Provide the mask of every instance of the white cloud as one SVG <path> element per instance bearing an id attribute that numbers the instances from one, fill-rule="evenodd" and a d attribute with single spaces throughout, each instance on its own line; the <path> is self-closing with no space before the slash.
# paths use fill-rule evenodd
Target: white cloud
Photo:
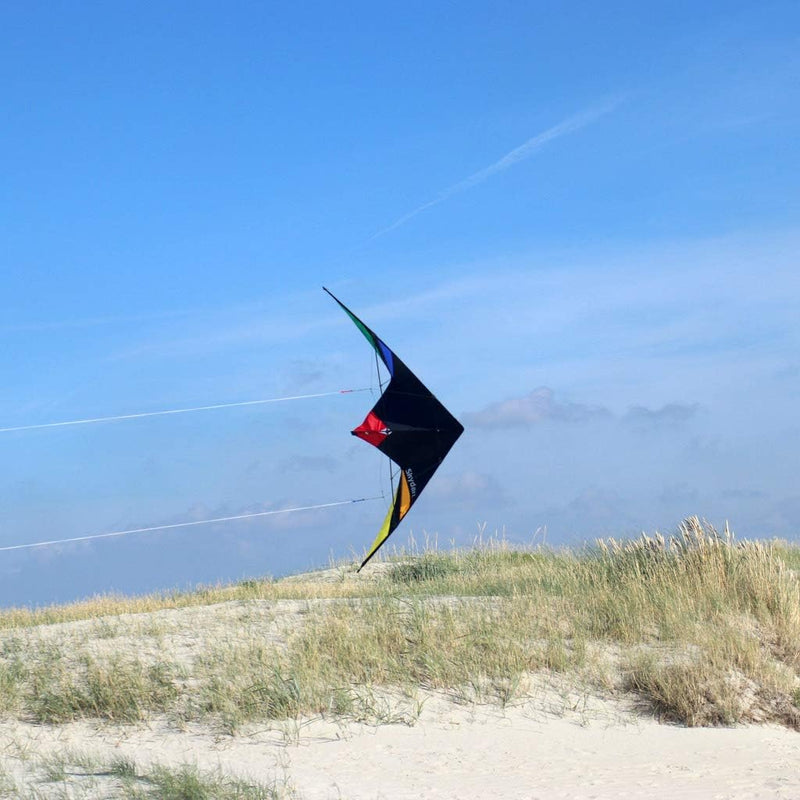
<path id="1" fill-rule="evenodd" d="M 653 410 L 643 406 L 632 406 L 624 416 L 623 421 L 638 428 L 674 427 L 683 425 L 697 415 L 699 408 L 699 404 L 669 403 Z"/>
<path id="2" fill-rule="evenodd" d="M 525 395 L 511 398 L 490 404 L 481 410 L 465 414 L 464 419 L 466 425 L 474 427 L 489 428 L 502 428 L 527 427 L 550 420 L 560 422 L 574 423 L 611 416 L 609 411 L 602 407 L 566 402 L 556 402 L 553 390 L 547 387 L 539 387 Z"/>
<path id="3" fill-rule="evenodd" d="M 435 498 L 467 508 L 499 506 L 507 505 L 509 501 L 496 479 L 490 475 L 471 470 L 467 470 L 456 474 L 437 475 L 427 491 L 431 498 Z"/>
<path id="4" fill-rule="evenodd" d="M 328 456 L 311 456 L 295 455 L 283 460 L 280 464 L 280 470 L 283 472 L 295 472 L 299 473 L 310 472 L 322 472 L 333 473 L 339 468 L 339 462 L 335 459 Z"/>
<path id="5" fill-rule="evenodd" d="M 512 150 L 495 162 L 440 192 L 434 199 L 423 204 L 402 216 L 395 221 L 372 236 L 370 242 L 401 226 L 424 211 L 441 203 L 456 195 L 476 186 L 497 174 L 506 170 L 533 155 L 550 142 L 583 129 L 617 107 L 622 100 L 616 99 L 601 106 L 592 108 L 570 117 L 529 139 L 521 145 Z"/>

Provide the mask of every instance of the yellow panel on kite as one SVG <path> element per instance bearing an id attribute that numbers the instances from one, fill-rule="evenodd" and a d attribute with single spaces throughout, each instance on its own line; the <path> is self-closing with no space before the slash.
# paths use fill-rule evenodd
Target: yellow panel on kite
<path id="1" fill-rule="evenodd" d="M 359 571 L 374 554 L 388 537 L 393 529 L 391 525 L 397 501 L 397 496 L 396 496 L 376 537 L 361 565 Z"/>
<path id="2" fill-rule="evenodd" d="M 393 502 L 381 527 L 372 545 L 361 566 L 363 567 L 380 547 L 408 512 L 412 503 L 412 493 L 406 475 L 401 473 L 399 484 Z"/>

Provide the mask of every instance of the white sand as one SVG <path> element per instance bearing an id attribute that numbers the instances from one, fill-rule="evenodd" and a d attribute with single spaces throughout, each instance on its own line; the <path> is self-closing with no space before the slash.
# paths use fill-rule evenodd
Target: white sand
<path id="1" fill-rule="evenodd" d="M 126 754 L 141 766 L 156 762 L 169 765 L 194 764 L 205 770 L 276 783 L 306 800 L 374 800 L 378 798 L 494 799 L 623 798 L 783 798 L 800 799 L 800 733 L 773 726 L 720 729 L 688 729 L 659 723 L 623 710 L 619 705 L 590 698 L 559 698 L 545 694 L 529 702 L 503 710 L 482 707 L 468 708 L 437 697 L 428 698 L 417 724 L 372 726 L 353 724 L 343 726 L 319 720 L 281 731 L 255 729 L 236 737 L 215 735 L 201 727 L 178 731 L 159 721 L 137 726 L 112 726 L 87 722 L 45 727 L 16 722 L 0 723 L 0 766 L 20 783 L 33 780 L 35 762 L 48 754 L 75 750 L 107 758 Z M 110 782 L 86 796 L 111 797 L 114 785 Z M 36 782 L 37 789 L 47 797 L 46 786 Z"/>

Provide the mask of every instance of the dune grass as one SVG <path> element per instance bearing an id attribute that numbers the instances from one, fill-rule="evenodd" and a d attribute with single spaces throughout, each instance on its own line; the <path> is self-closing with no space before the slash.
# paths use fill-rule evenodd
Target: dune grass
<path id="1" fill-rule="evenodd" d="M 662 719 L 697 726 L 773 720 L 800 729 L 800 584 L 793 570 L 798 550 L 782 543 L 742 542 L 691 517 L 671 537 L 645 536 L 629 541 L 608 540 L 579 551 L 519 550 L 497 541 L 470 550 L 428 551 L 358 575 L 343 566 L 332 580 L 249 581 L 239 585 L 144 598 L 101 598 L 81 604 L 37 611 L 14 610 L 0 618 L 0 713 L 52 723 L 90 717 L 131 723 L 156 713 L 168 713 L 179 725 L 191 720 L 217 720 L 230 732 L 255 720 L 295 720 L 319 714 L 377 722 L 413 722 L 423 692 L 444 692 L 457 701 L 507 703 L 527 696 L 532 675 L 560 674 L 595 691 L 630 697 Z M 150 650 L 140 638 L 125 634 L 132 623 L 114 615 L 182 609 L 205 604 L 240 615 L 204 640 L 200 631 L 178 631 L 199 637 L 188 658 L 170 657 L 167 646 L 175 637 L 155 615 L 149 621 Z M 98 618 L 74 642 L 57 644 L 43 635 L 55 623 Z M 294 624 L 280 631 L 262 610 L 283 608 L 288 601 Z"/>
<path id="2" fill-rule="evenodd" d="M 24 779 L 15 779 L 12 775 L 0 773 L 0 798 L 24 798 L 28 800 L 44 800 L 48 798 L 89 798 L 112 797 L 123 800 L 286 800 L 294 795 L 290 788 L 277 782 L 266 783 L 232 777 L 219 771 L 202 770 L 192 763 L 172 767 L 161 764 L 138 765 L 131 759 L 125 757 L 105 758 L 78 751 L 67 750 L 32 761 Z"/>

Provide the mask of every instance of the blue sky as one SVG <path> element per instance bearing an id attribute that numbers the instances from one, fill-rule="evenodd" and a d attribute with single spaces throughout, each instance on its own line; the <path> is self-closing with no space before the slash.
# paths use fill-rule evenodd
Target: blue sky
<path id="1" fill-rule="evenodd" d="M 483 3 L 330 4 L 29 2 L 0 8 L 0 126 L 1 427 L 373 386 L 373 359 L 361 336 L 320 289 L 325 284 L 382 336 L 465 424 L 467 431 L 395 538 L 469 543 L 482 528 L 521 542 L 580 543 L 601 535 L 672 529 L 688 513 L 731 524 L 739 536 L 800 538 L 800 491 L 797 487 L 800 384 L 800 10 L 795 2 Z M 101 425 L 0 434 L 0 546 L 345 499 L 385 492 L 386 473 L 379 455 L 348 435 L 373 402 L 367 393 Z M 0 555 L 0 604 L 41 603 L 110 591 L 144 591 L 304 569 L 364 550 L 384 517 L 378 501 L 302 514 Z"/>

